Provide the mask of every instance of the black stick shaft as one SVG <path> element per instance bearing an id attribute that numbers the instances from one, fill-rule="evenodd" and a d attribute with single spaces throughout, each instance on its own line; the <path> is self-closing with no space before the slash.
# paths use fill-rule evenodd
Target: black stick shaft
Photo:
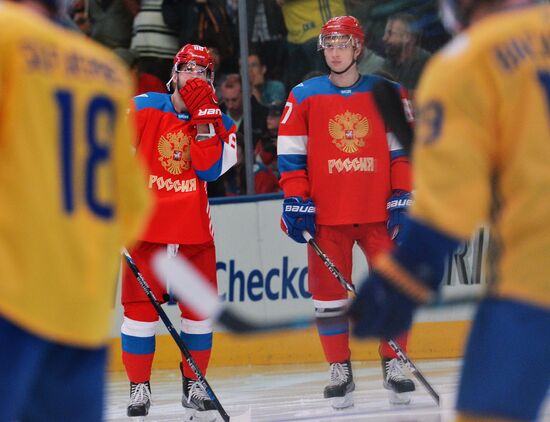
<path id="1" fill-rule="evenodd" d="M 197 377 L 197 381 L 204 387 L 208 395 L 212 400 L 216 408 L 225 422 L 230 421 L 230 417 L 224 409 L 214 392 L 195 362 L 191 354 L 181 339 L 178 333 L 172 324 L 169 318 L 158 302 L 154 294 L 127 250 L 124 250 L 123 253 L 127 263 L 133 274 L 149 299 L 182 353 L 184 355 L 187 362 Z"/>
<path id="2" fill-rule="evenodd" d="M 393 340 L 388 340 L 388 343 L 397 355 L 409 368 L 413 374 L 418 380 L 426 389 L 439 407 L 440 403 L 440 398 L 438 394 L 432 387 L 420 371 L 416 366 L 409 358 L 403 350 L 398 343 Z"/>
<path id="3" fill-rule="evenodd" d="M 399 345 L 399 344 L 392 339 L 387 342 L 400 359 L 408 366 L 415 377 L 419 380 L 439 406 L 440 402 L 439 396 L 423 375 Z M 345 289 L 356 295 L 355 287 L 345 279 L 341 273 L 334 264 L 320 248 L 315 240 L 309 233 L 304 233 L 304 237 L 329 270 Z"/>

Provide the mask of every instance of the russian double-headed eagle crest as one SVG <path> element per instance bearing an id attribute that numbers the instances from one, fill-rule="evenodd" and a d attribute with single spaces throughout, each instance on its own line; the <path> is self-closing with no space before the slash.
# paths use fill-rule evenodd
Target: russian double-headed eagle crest
<path id="1" fill-rule="evenodd" d="M 366 117 L 365 117 L 360 114 L 347 111 L 345 113 L 337 115 L 329 121 L 329 133 L 332 138 L 332 142 L 341 150 L 347 153 L 354 153 L 366 144 L 364 139 L 369 132 L 369 123 Z"/>
<path id="2" fill-rule="evenodd" d="M 176 132 L 172 132 L 160 137 L 158 145 L 158 151 L 160 155 L 159 160 L 164 168 L 171 174 L 178 175 L 190 168 L 190 144 L 191 138 L 184 134 L 182 130 Z"/>

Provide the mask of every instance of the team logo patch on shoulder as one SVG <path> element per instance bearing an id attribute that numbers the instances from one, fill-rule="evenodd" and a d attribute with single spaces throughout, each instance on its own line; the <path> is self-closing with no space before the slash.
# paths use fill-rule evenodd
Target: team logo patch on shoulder
<path id="1" fill-rule="evenodd" d="M 329 121 L 329 133 L 332 138 L 332 141 L 338 149 L 347 153 L 354 153 L 364 146 L 365 142 L 364 138 L 368 135 L 370 128 L 368 119 L 360 114 L 347 111 L 345 113 L 337 115 Z"/>
<path id="2" fill-rule="evenodd" d="M 160 138 L 158 145 L 158 151 L 160 155 L 159 160 L 166 171 L 167 170 L 170 174 L 177 175 L 190 168 L 190 146 L 191 138 L 185 134 L 181 131 L 168 133 Z"/>

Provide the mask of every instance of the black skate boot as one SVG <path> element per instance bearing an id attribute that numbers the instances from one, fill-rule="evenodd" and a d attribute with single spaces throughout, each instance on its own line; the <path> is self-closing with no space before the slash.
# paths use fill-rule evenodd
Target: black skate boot
<path id="1" fill-rule="evenodd" d="M 216 419 L 217 411 L 213 401 L 211 400 L 203 386 L 198 382 L 184 376 L 181 363 L 180 364 L 180 369 L 182 372 L 182 384 L 183 388 L 182 405 L 187 411 L 186 414 L 186 420 L 190 420 L 199 422 L 214 422 Z"/>
<path id="2" fill-rule="evenodd" d="M 330 363 L 330 384 L 324 388 L 324 398 L 330 398 L 332 407 L 336 409 L 343 409 L 354 405 L 352 392 L 356 389 L 355 388 L 350 360 L 342 363 Z"/>
<path id="3" fill-rule="evenodd" d="M 127 408 L 127 416 L 132 417 L 142 417 L 147 416 L 151 403 L 151 393 L 149 381 L 142 383 L 130 383 L 130 401 Z"/>
<path id="4" fill-rule="evenodd" d="M 382 359 L 382 367 L 384 378 L 384 388 L 389 390 L 389 395 L 390 403 L 395 404 L 409 404 L 411 399 L 411 392 L 415 391 L 415 385 L 413 381 L 405 376 L 403 370 L 403 364 L 400 359 L 395 358 L 393 359 Z"/>

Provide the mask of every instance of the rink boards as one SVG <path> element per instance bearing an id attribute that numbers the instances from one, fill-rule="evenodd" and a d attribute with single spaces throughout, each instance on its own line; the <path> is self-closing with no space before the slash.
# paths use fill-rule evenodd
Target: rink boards
<path id="1" fill-rule="evenodd" d="M 285 236 L 280 229 L 281 195 L 259 195 L 253 197 L 213 200 L 211 208 L 217 251 L 217 272 L 219 292 L 233 309 L 250 319 L 260 321 L 272 321 L 313 316 L 313 306 L 307 290 L 307 269 L 306 246 L 295 243 Z M 309 362 L 322 362 L 322 351 L 315 331 L 312 327 L 305 330 L 269 333 L 247 337 L 235 336 L 216 329 L 211 365 L 215 366 Z M 472 313 L 472 305 L 445 307 L 418 313 L 413 329 L 409 347 L 411 356 L 418 358 L 453 358 L 461 356 Z M 478 295 L 484 284 L 481 261 L 489 239 L 487 233 L 481 229 L 471 240 L 452 257 L 444 282 L 444 291 L 447 296 Z M 175 368 L 180 355 L 177 347 L 160 321 L 158 330 L 154 368 Z M 119 329 L 122 319 L 119 291 L 116 300 L 116 320 L 112 328 L 111 369 L 121 370 Z M 353 342 L 351 346 L 354 360 L 377 360 L 377 342 Z M 354 251 L 353 281 L 358 285 L 368 271 L 365 259 L 357 247 Z M 164 306 L 174 325 L 179 330 L 179 311 L 177 306 Z"/>

